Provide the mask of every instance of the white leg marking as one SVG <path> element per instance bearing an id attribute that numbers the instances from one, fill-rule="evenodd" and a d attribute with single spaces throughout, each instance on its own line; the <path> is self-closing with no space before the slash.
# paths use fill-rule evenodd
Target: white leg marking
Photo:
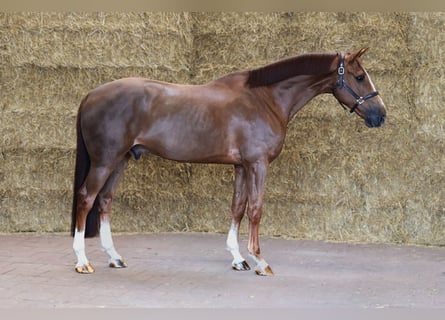
<path id="1" fill-rule="evenodd" d="M 259 267 L 263 269 L 267 267 L 268 265 L 268 264 L 263 258 L 259 259 L 254 255 L 253 254 L 249 254 L 252 259 L 257 263 L 257 267 Z"/>
<path id="2" fill-rule="evenodd" d="M 256 256 L 252 254 L 249 254 L 252 258 L 257 264 L 255 268 L 255 272 L 259 275 L 264 276 L 273 275 L 273 271 L 272 270 L 268 264 L 263 258 L 259 258 Z"/>
<path id="3" fill-rule="evenodd" d="M 76 267 L 86 265 L 88 264 L 88 260 L 85 253 L 85 231 L 79 232 L 76 227 L 73 245 L 73 249 L 77 257 L 77 262 Z"/>
<path id="4" fill-rule="evenodd" d="M 110 257 L 109 262 L 122 259 L 122 258 L 116 251 L 114 247 L 114 246 L 111 233 L 111 227 L 109 221 L 105 221 L 107 220 L 101 222 L 100 231 L 100 236 L 102 251 L 106 252 L 109 256 Z"/>
<path id="5" fill-rule="evenodd" d="M 234 258 L 233 263 L 239 263 L 245 260 L 241 255 L 239 251 L 238 234 L 238 226 L 234 224 L 232 224 L 230 229 L 228 235 L 226 243 L 227 247 L 227 250 L 230 251 L 233 257 Z"/>

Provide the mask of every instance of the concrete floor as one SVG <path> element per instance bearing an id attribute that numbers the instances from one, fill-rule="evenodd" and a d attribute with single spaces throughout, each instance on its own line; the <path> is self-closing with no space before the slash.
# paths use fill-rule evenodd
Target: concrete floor
<path id="1" fill-rule="evenodd" d="M 125 269 L 112 269 L 107 266 L 107 257 L 100 249 L 99 238 L 87 239 L 87 255 L 96 270 L 95 274 L 81 275 L 74 272 L 75 257 L 72 248 L 72 238 L 65 234 L 22 234 L 0 235 L 0 308 L 40 307 L 45 308 L 226 308 L 378 308 L 445 308 L 445 248 L 376 244 L 351 244 L 261 237 L 262 252 L 276 275 L 269 277 L 259 277 L 253 271 L 237 272 L 231 269 L 231 254 L 225 250 L 225 235 L 192 233 L 163 233 L 159 234 L 123 234 L 113 236 L 116 248 L 130 266 Z M 241 238 L 242 251 L 253 268 L 253 263 L 246 255 L 246 238 Z"/>

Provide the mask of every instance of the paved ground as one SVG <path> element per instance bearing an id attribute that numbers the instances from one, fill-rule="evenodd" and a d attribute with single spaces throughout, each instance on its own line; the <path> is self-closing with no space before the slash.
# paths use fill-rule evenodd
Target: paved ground
<path id="1" fill-rule="evenodd" d="M 72 238 L 67 235 L 41 234 L 0 235 L 0 307 L 9 308 L 37 307 L 64 308 L 91 307 L 95 308 L 110 307 L 122 308 L 135 307 L 166 307 L 235 308 L 266 307 L 341 308 L 345 307 L 362 308 L 445 308 L 445 248 L 436 248 L 392 245 L 344 244 L 316 241 L 308 241 L 262 238 L 262 250 L 276 275 L 272 277 L 259 277 L 253 272 L 233 272 L 230 267 L 231 257 L 225 249 L 225 236 L 217 234 L 168 234 L 115 235 L 115 245 L 129 264 L 128 268 L 119 270 L 108 268 L 105 254 L 99 250 L 99 238 L 87 239 L 87 254 L 97 272 L 90 275 L 79 275 L 74 272 L 75 258 L 71 248 Z M 241 245 L 247 246 L 244 237 Z"/>

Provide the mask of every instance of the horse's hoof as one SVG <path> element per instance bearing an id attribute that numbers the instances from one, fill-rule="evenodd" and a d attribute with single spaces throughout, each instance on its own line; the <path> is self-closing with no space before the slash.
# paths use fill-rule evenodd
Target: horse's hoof
<path id="1" fill-rule="evenodd" d="M 250 270 L 250 266 L 248 264 L 244 259 L 243 261 L 234 263 L 232 263 L 232 269 L 239 271 L 245 271 Z"/>
<path id="2" fill-rule="evenodd" d="M 258 266 L 256 267 L 255 271 L 257 275 L 263 276 L 267 276 L 274 275 L 274 274 L 271 268 L 267 265 L 266 267 Z"/>
<path id="3" fill-rule="evenodd" d="M 126 268 L 128 266 L 126 262 L 124 260 L 120 259 L 115 259 L 117 260 L 114 260 L 109 263 L 109 267 L 114 268 Z"/>
<path id="4" fill-rule="evenodd" d="M 90 274 L 96 272 L 90 263 L 87 263 L 87 264 L 79 266 L 76 266 L 75 269 L 76 272 L 82 274 Z"/>

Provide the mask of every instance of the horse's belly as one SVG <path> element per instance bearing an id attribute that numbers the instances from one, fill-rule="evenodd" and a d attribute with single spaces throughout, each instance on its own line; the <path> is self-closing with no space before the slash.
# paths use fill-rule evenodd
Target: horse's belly
<path id="1" fill-rule="evenodd" d="M 185 131 L 174 133 L 171 130 L 164 133 L 144 139 L 144 141 L 137 141 L 136 144 L 142 144 L 151 153 L 167 159 L 184 162 L 211 163 L 238 163 L 240 160 L 240 153 L 238 148 L 232 146 L 225 135 L 216 135 L 210 132 L 198 132 L 194 131 L 190 132 Z"/>

